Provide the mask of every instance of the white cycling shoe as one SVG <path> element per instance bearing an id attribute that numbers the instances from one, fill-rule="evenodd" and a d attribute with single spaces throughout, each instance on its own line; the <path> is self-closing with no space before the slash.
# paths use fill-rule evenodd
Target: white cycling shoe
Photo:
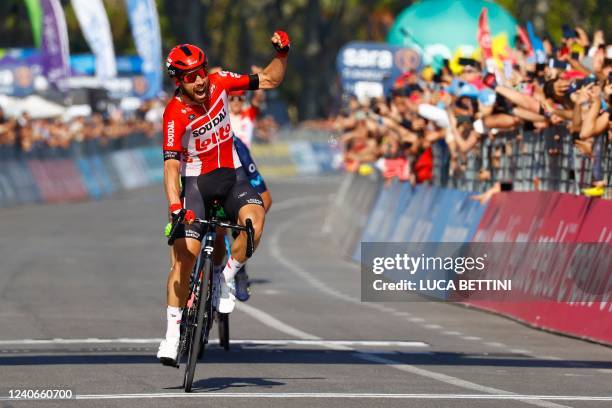
<path id="1" fill-rule="evenodd" d="M 177 339 L 163 339 L 160 344 L 157 354 L 157 357 L 163 365 L 173 366 L 177 366 L 177 360 L 178 350 L 180 339 L 176 338 Z"/>
<path id="2" fill-rule="evenodd" d="M 226 282 L 225 278 L 221 272 L 217 276 L 217 295 L 215 298 L 215 303 L 214 303 L 216 310 L 220 313 L 230 313 L 234 310 L 235 304 L 235 285 L 234 281 Z"/>

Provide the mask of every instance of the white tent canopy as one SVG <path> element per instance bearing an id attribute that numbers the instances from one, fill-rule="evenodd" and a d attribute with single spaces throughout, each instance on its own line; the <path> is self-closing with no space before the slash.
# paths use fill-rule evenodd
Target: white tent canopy
<path id="1" fill-rule="evenodd" d="M 8 116 L 18 116 L 26 112 L 34 119 L 53 118 L 62 116 L 67 109 L 63 106 L 47 100 L 37 95 L 30 95 L 23 99 L 19 99 L 7 97 L 0 100 L 0 103 Z"/>

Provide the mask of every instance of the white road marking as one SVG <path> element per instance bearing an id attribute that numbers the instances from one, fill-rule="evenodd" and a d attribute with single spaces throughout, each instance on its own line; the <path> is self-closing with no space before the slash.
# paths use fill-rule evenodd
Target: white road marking
<path id="1" fill-rule="evenodd" d="M 304 346 L 318 346 L 325 347 L 338 345 L 345 346 L 384 347 L 406 347 L 425 348 L 430 346 L 427 343 L 419 341 L 397 341 L 375 340 L 330 340 L 308 339 L 303 340 L 287 339 L 270 339 L 256 340 L 248 339 L 244 340 L 238 339 L 232 339 L 231 343 L 235 345 L 258 345 L 281 346 L 299 345 Z M 60 339 L 38 340 L 33 339 L 15 340 L 4 340 L 1 345 L 7 346 L 16 345 L 82 344 L 158 344 L 162 338 L 138 339 L 121 338 L 117 339 L 102 339 L 90 338 L 88 339 Z M 211 339 L 208 343 L 215 344 L 219 344 L 219 339 Z M 102 348 L 89 348 L 89 351 L 105 350 Z M 21 350 L 15 350 L 5 349 L 1 352 L 15 352 Z M 134 350 L 131 346 L 128 350 Z M 28 351 L 33 351 L 36 349 L 32 349 Z"/>
<path id="2" fill-rule="evenodd" d="M 444 331 L 443 334 L 448 335 L 458 336 L 462 336 L 463 334 L 463 333 L 456 331 Z"/>
<path id="3" fill-rule="evenodd" d="M 442 326 L 435 324 L 425 324 L 424 327 L 430 329 L 438 330 L 443 328 Z"/>
<path id="4" fill-rule="evenodd" d="M 496 388 L 482 385 L 455 377 L 448 375 L 423 369 L 412 365 L 406 364 L 379 356 L 362 353 L 357 353 L 365 360 L 376 362 L 390 366 L 398 370 L 421 376 L 458 387 L 481 392 L 493 395 L 499 394 L 508 395 L 518 395 L 511 392 Z M 529 404 L 549 408 L 559 408 L 565 406 L 545 401 L 515 398 Z"/>
<path id="5" fill-rule="evenodd" d="M 467 340 L 473 341 L 477 341 L 484 340 L 480 337 L 476 336 L 463 336 L 462 339 Z"/>
<path id="6" fill-rule="evenodd" d="M 158 343 L 163 339 L 159 338 L 121 338 L 107 339 L 93 338 L 71 339 L 55 338 L 53 339 L 27 339 L 5 340 L 0 340 L 0 346 L 27 345 L 67 344 L 147 344 Z"/>
<path id="7" fill-rule="evenodd" d="M 281 237 L 297 222 L 301 219 L 311 215 L 316 210 L 305 211 L 305 212 L 282 223 L 271 236 L 269 243 L 270 252 L 274 256 L 275 260 L 285 266 L 287 270 L 300 277 L 312 286 L 324 293 L 336 298 L 348 301 L 348 302 L 371 307 L 371 303 L 364 303 L 357 299 L 339 292 L 323 282 L 309 272 L 285 257 L 280 245 Z M 509 395 L 514 393 L 499 389 L 485 386 L 448 375 L 431 371 L 402 363 L 397 361 L 370 354 L 357 352 L 355 355 L 366 361 L 382 363 L 398 370 L 418 375 L 456 386 L 489 394 L 504 394 Z M 546 401 L 534 400 L 536 401 L 518 399 L 528 404 L 548 408 L 568 408 L 564 406 Z M 337 345 L 329 347 L 335 349 L 350 349 L 346 346 Z M 413 321 L 420 318 L 410 318 L 409 320 Z M 476 337 L 472 338 L 481 340 L 483 339 Z M 317 208 L 316 212 L 321 212 Z"/>
<path id="8" fill-rule="evenodd" d="M 321 340 L 321 338 L 315 335 L 303 331 L 287 324 L 279 320 L 267 313 L 261 310 L 247 304 L 238 301 L 236 305 L 237 310 L 241 311 L 249 315 L 264 324 L 281 332 L 303 340 Z"/>
<path id="9" fill-rule="evenodd" d="M 328 392 L 296 393 L 266 392 L 262 393 L 248 392 L 195 392 L 191 393 L 177 392 L 170 392 L 166 393 L 100 394 L 89 394 L 75 395 L 76 400 L 131 399 L 196 398 L 206 399 L 219 398 L 249 398 L 272 399 L 298 399 L 319 398 L 342 399 L 398 399 L 421 400 L 495 400 L 541 402 L 548 400 L 565 401 L 612 401 L 612 396 L 557 395 L 540 395 L 499 393 L 493 394 L 411 394 L 375 393 L 338 393 Z M 10 401 L 9 397 L 0 397 L 0 401 Z"/>
<path id="10" fill-rule="evenodd" d="M 531 353 L 527 350 L 523 349 L 511 349 L 510 352 L 520 354 L 529 354 Z"/>
<path id="11" fill-rule="evenodd" d="M 409 321 L 414 322 L 424 322 L 425 320 L 426 319 L 416 317 L 412 317 L 408 319 Z"/>
<path id="12" fill-rule="evenodd" d="M 327 346 L 342 345 L 346 346 L 387 347 L 429 347 L 428 343 L 417 341 L 389 341 L 367 340 L 241 340 L 235 341 L 231 340 L 232 344 L 247 344 L 281 345 L 295 345 L 318 346 Z"/>
<path id="13" fill-rule="evenodd" d="M 485 344 L 492 347 L 508 347 L 504 344 L 499 342 L 486 342 Z"/>

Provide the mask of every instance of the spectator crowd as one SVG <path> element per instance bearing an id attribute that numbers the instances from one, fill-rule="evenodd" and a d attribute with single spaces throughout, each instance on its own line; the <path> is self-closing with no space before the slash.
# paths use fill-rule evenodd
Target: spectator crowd
<path id="1" fill-rule="evenodd" d="M 33 118 L 28 112 L 23 112 L 16 116 L 9 117 L 0 106 L 0 159 L 23 157 L 28 158 L 46 158 L 70 155 L 73 150 L 77 150 L 85 144 L 97 146 L 102 149 L 109 148 L 113 150 L 131 147 L 137 144 L 161 143 L 161 128 L 163 111 L 168 101 L 167 98 L 144 101 L 136 108 L 125 109 L 110 103 L 104 112 L 82 112 L 50 118 Z M 262 115 L 255 121 L 254 137 L 257 143 L 269 143 L 274 140 L 279 127 L 271 115 Z"/>
<path id="2" fill-rule="evenodd" d="M 475 180 L 488 183 L 480 197 L 484 202 L 495 192 L 505 188 L 512 188 L 513 173 L 506 172 L 502 178 L 493 176 L 506 156 L 518 157 L 518 153 L 528 148 L 525 144 L 529 138 L 536 147 L 530 165 L 541 163 L 546 173 L 556 170 L 547 165 L 554 162 L 553 158 L 566 155 L 568 160 L 558 161 L 570 169 L 561 176 L 578 181 L 583 193 L 592 196 L 603 196 L 611 183 L 612 157 L 612 45 L 606 45 L 602 31 L 597 31 L 591 39 L 581 28 L 576 27 L 556 46 L 549 40 L 544 41 L 545 59 L 536 60 L 528 42 L 517 36 L 516 44 L 505 61 L 492 64 L 471 58 L 460 58 L 452 64 L 446 59 L 436 71 L 428 66 L 420 72 L 407 72 L 397 79 L 388 95 L 367 100 L 348 97 L 333 126 L 340 134 L 345 170 L 367 174 L 377 167 L 387 180 L 397 179 L 414 183 L 431 183 L 440 179 L 454 181 L 464 179 L 472 167 Z M 538 190 L 541 173 L 533 172 L 530 188 Z M 550 139 L 545 143 L 536 143 L 543 138 Z"/>
<path id="3" fill-rule="evenodd" d="M 113 144 L 115 148 L 128 147 L 128 139 L 134 135 L 147 139 L 155 139 L 161 131 L 161 113 L 163 108 L 160 101 L 152 100 L 143 103 L 135 110 L 127 112 L 117 108 L 104 113 L 93 113 L 81 116 L 50 118 L 32 118 L 30 114 L 25 112 L 16 117 L 8 117 L 0 108 L 0 157 L 7 158 L 17 157 L 34 158 L 46 158 L 69 153 L 72 148 L 81 143 L 91 141 L 102 147 Z"/>

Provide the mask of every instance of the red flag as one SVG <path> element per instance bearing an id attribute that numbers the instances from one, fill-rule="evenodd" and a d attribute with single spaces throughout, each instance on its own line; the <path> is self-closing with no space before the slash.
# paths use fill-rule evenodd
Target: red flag
<path id="1" fill-rule="evenodd" d="M 493 57 L 492 50 L 492 43 L 488 20 L 488 9 L 484 6 L 478 20 L 477 40 L 482 50 L 483 61 Z"/>
<path id="2" fill-rule="evenodd" d="M 533 55 L 533 49 L 528 36 L 524 29 L 519 25 L 517 25 L 517 32 L 522 43 L 524 44 L 527 55 L 529 56 Z"/>

